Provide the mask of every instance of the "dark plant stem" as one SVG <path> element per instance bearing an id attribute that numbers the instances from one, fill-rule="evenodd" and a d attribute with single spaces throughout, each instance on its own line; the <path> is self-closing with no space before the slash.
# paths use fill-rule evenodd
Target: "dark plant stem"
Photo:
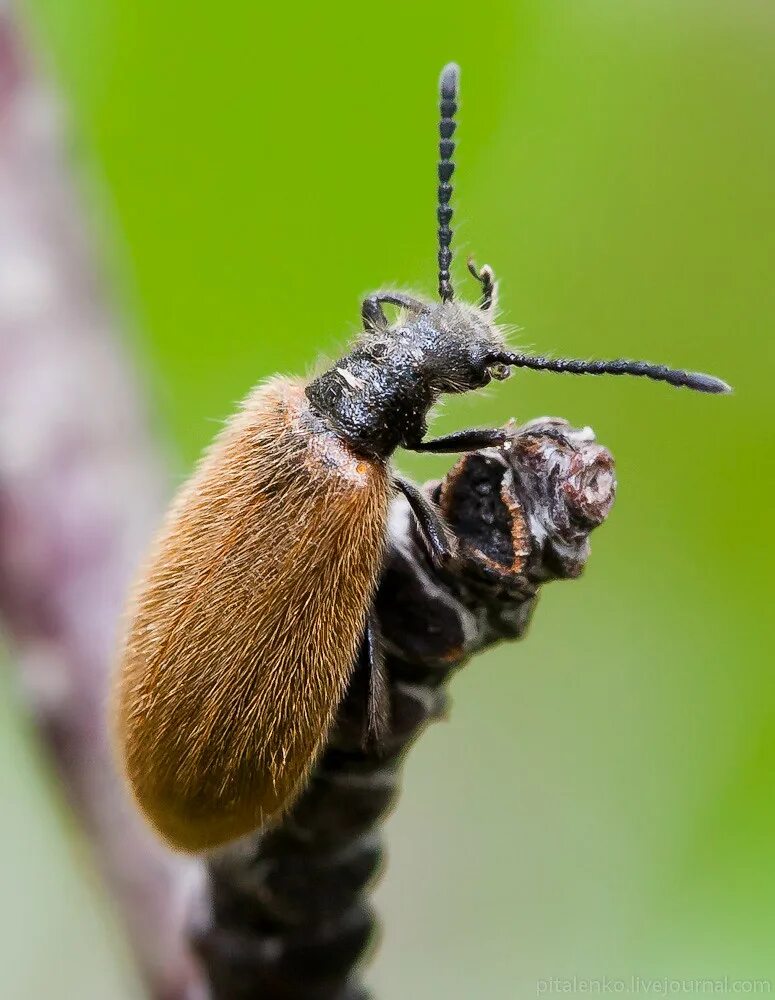
<path id="1" fill-rule="evenodd" d="M 460 539 L 453 570 L 441 572 L 431 567 L 404 498 L 397 499 L 391 512 L 390 542 L 376 603 L 384 647 L 391 705 L 390 735 L 380 748 L 365 746 L 367 682 L 363 665 L 357 667 L 327 747 L 305 792 L 279 828 L 221 854 L 210 863 L 211 923 L 197 932 L 197 947 L 208 969 L 214 1000 L 355 1000 L 368 996 L 357 972 L 376 925 L 367 896 L 383 856 L 379 828 L 397 799 L 403 756 L 427 723 L 447 713 L 446 681 L 474 654 L 500 640 L 523 637 L 544 582 L 579 576 L 589 555 L 589 532 L 604 521 L 614 500 L 615 484 L 611 455 L 596 443 L 590 430 L 575 430 L 564 421 L 546 418 L 515 429 L 505 446 L 463 456 L 441 482 L 425 486 Z"/>

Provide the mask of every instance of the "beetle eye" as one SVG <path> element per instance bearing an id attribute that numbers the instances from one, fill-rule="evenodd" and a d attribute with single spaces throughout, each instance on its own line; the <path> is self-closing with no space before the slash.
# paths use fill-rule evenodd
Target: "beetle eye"
<path id="1" fill-rule="evenodd" d="M 511 370 L 510 366 L 500 363 L 489 366 L 489 372 L 492 378 L 501 381 L 509 378 L 511 374 Z"/>

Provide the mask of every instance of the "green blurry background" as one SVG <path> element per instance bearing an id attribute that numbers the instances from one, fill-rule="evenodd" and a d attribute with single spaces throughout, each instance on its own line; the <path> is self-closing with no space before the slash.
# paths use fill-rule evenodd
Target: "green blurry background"
<path id="1" fill-rule="evenodd" d="M 452 720 L 429 731 L 408 760 L 402 803 L 389 825 L 390 866 L 377 896 L 386 929 L 370 978 L 382 997 L 530 997 L 539 978 L 572 976 L 771 977 L 775 983 L 775 686 L 772 651 L 773 330 L 775 6 L 766 0 L 578 0 L 365 4 L 158 3 L 147 0 L 28 0 L 28 10 L 39 48 L 70 109 L 73 156 L 113 284 L 181 476 L 250 384 L 276 371 L 303 372 L 355 332 L 361 295 L 385 283 L 434 291 L 435 86 L 442 62 L 454 57 L 463 67 L 456 247 L 497 268 L 506 320 L 520 325 L 519 342 L 555 354 L 643 357 L 718 373 L 736 386 L 733 398 L 702 397 L 640 382 L 521 374 L 486 395 L 448 402 L 433 431 L 550 413 L 593 427 L 618 460 L 619 498 L 582 581 L 547 588 L 529 639 L 475 660 L 454 683 Z M 137 995 L 105 906 L 69 836 L 49 780 L 11 705 L 3 704 L 1 772 L 10 789 L 0 851 L 15 860 L 0 901 L 0 962 L 12 997 L 121 997 Z M 417 478 L 437 475 L 448 461 L 400 455 L 400 465 Z"/>

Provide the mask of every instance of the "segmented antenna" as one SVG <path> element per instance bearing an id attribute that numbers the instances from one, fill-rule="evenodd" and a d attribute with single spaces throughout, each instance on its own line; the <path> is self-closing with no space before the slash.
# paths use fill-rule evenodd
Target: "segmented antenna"
<path id="1" fill-rule="evenodd" d="M 730 393 L 732 388 L 726 383 L 715 377 L 703 373 L 689 372 L 643 361 L 634 361 L 625 359 L 584 361 L 575 359 L 555 359 L 504 352 L 498 352 L 493 358 L 493 363 L 537 370 L 580 375 L 626 375 L 649 378 L 655 381 L 665 382 L 676 387 L 686 387 L 696 391 L 715 394 Z"/>
<path id="2" fill-rule="evenodd" d="M 453 187 L 451 182 L 454 169 L 453 155 L 455 148 L 454 136 L 456 125 L 454 118 L 457 110 L 457 100 L 460 70 L 456 63 L 448 63 L 442 71 L 439 85 L 440 93 L 439 109 L 440 113 L 439 132 L 438 194 L 437 214 L 438 224 L 438 289 L 442 303 L 453 300 L 454 293 L 450 277 L 450 269 L 452 261 L 451 243 L 453 234 L 450 224 L 453 213 L 451 202 Z"/>

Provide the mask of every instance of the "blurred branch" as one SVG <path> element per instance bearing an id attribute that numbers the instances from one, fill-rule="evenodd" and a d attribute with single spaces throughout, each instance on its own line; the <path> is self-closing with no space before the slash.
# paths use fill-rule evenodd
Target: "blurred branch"
<path id="1" fill-rule="evenodd" d="M 388 555 L 377 595 L 377 608 L 385 650 L 392 719 L 385 746 L 364 748 L 368 680 L 363 665 L 356 669 L 331 738 L 303 794 L 280 827 L 225 852 L 211 862 L 212 923 L 199 932 L 198 945 L 207 965 L 215 1000 L 363 1000 L 367 995 L 356 970 L 374 930 L 374 917 L 366 896 L 383 857 L 379 830 L 397 797 L 403 756 L 428 722 L 446 713 L 446 680 L 475 653 L 502 639 L 523 637 L 545 581 L 579 576 L 589 555 L 589 532 L 604 521 L 614 499 L 613 461 L 588 429 L 576 431 L 563 421 L 544 418 L 517 429 L 505 447 L 463 456 L 440 483 L 426 486 L 458 537 L 458 558 L 446 573 L 431 567 L 404 498 L 393 501 Z"/>
<path id="2" fill-rule="evenodd" d="M 173 857 L 147 832 L 127 798 L 112 765 L 104 705 L 119 616 L 130 575 L 161 509 L 166 483 L 146 425 L 140 393 L 104 298 L 63 154 L 59 112 L 51 93 L 36 78 L 13 15 L 4 4 L 0 11 L 0 617 L 14 645 L 14 660 L 32 712 L 65 786 L 95 848 L 97 861 L 116 897 L 152 995 L 172 999 L 200 996 L 199 973 L 187 948 L 184 932 L 196 868 Z"/>

